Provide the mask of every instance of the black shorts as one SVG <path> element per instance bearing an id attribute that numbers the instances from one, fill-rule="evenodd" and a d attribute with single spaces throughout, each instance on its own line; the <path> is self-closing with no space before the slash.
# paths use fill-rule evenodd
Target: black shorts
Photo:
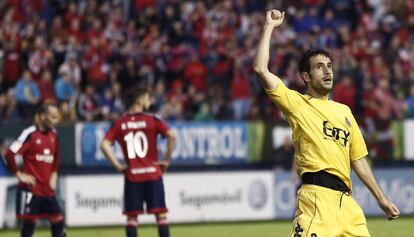
<path id="1" fill-rule="evenodd" d="M 29 219 L 48 218 L 57 215 L 62 215 L 62 211 L 56 198 L 56 196 L 47 197 L 34 195 L 31 191 L 24 188 L 18 187 L 17 191 L 16 200 L 16 217 L 19 219 Z"/>
<path id="2" fill-rule="evenodd" d="M 161 176 L 158 180 L 150 181 L 136 182 L 132 182 L 126 179 L 124 185 L 124 209 L 123 213 L 126 215 L 136 215 L 144 213 L 144 202 L 146 207 L 145 209 L 147 213 L 157 214 L 158 213 L 166 213 L 168 210 L 165 203 L 165 194 L 163 182 Z"/>

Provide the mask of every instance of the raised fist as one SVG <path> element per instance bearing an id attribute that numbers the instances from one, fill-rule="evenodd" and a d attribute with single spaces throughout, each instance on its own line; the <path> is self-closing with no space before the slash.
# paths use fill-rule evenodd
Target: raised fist
<path id="1" fill-rule="evenodd" d="M 271 26 L 276 27 L 283 23 L 285 13 L 284 11 L 282 12 L 278 10 L 275 9 L 267 11 L 266 16 L 266 24 Z"/>

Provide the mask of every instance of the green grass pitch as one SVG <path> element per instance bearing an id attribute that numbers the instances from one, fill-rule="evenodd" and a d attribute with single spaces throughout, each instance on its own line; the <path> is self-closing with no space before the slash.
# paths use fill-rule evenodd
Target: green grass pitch
<path id="1" fill-rule="evenodd" d="M 291 223 L 288 221 L 268 221 L 266 222 L 252 222 L 230 223 L 214 223 L 171 225 L 171 236 L 174 237 L 288 237 L 291 229 Z M 370 231 L 372 237 L 413 237 L 413 231 L 414 217 L 404 217 L 394 221 L 387 221 L 386 219 L 372 218 L 368 219 L 368 224 Z M 92 228 L 68 228 L 68 237 L 120 237 L 125 236 L 124 231 L 122 227 L 96 227 Z M 139 227 L 139 237 L 157 237 L 157 228 L 153 225 Z M 1 230 L 0 236 L 5 237 L 19 237 L 18 230 Z M 51 234 L 48 229 L 37 229 L 35 233 L 35 237 L 47 237 Z"/>

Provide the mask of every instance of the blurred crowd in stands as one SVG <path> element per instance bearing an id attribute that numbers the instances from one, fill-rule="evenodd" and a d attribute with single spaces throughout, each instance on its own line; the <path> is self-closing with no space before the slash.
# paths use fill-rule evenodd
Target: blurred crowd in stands
<path id="1" fill-rule="evenodd" d="M 42 102 L 58 103 L 65 122 L 111 120 L 123 112 L 122 94 L 135 84 L 145 84 L 152 90 L 154 103 L 152 109 L 167 120 L 195 120 L 199 121 L 220 120 L 254 120 L 283 121 L 280 113 L 265 96 L 252 71 L 252 62 L 263 25 L 266 10 L 276 8 L 286 11 L 284 24 L 274 32 L 271 51 L 270 70 L 281 77 L 289 87 L 303 92 L 305 86 L 299 76 L 297 62 L 303 51 L 311 47 L 322 47 L 330 52 L 334 61 L 336 76 L 336 86 L 332 94 L 332 99 L 346 104 L 352 109 L 368 137 L 372 134 L 389 144 L 391 120 L 414 117 L 414 0 L 271 0 L 220 0 L 191 1 L 169 0 L 30 0 L 2 0 L 0 6 L 0 121 L 30 120 L 37 105 Z"/>

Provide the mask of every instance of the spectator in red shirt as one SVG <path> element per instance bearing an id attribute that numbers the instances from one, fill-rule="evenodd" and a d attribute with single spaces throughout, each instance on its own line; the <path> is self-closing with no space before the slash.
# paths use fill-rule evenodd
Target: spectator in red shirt
<path id="1" fill-rule="evenodd" d="M 106 64 L 106 58 L 109 54 L 109 53 L 103 39 L 92 38 L 91 45 L 86 53 L 85 57 L 85 61 L 87 73 L 87 81 L 89 84 L 93 84 L 98 87 L 98 90 L 102 89 L 107 80 L 107 75 L 109 68 Z"/>
<path id="2" fill-rule="evenodd" d="M 350 75 L 344 75 L 343 77 L 335 87 L 333 93 L 333 100 L 340 103 L 346 104 L 353 112 L 355 109 L 355 104 L 356 94 L 357 90 Z"/>
<path id="3" fill-rule="evenodd" d="M 375 158 L 380 159 L 391 159 L 393 156 L 393 140 L 391 126 L 392 119 L 397 118 L 403 118 L 402 105 L 399 103 L 390 90 L 388 78 L 381 78 L 378 82 L 376 87 L 373 90 L 371 96 L 371 102 L 373 106 L 375 117 L 367 121 L 370 126 L 368 132 L 369 141 L 368 139 L 369 146 Z"/>
<path id="4" fill-rule="evenodd" d="M 213 68 L 212 73 L 213 77 L 212 78 L 214 83 L 218 83 L 220 85 L 224 88 L 228 88 L 231 75 L 232 65 L 232 61 L 228 56 L 223 53 L 218 54 L 218 59 Z"/>
<path id="5" fill-rule="evenodd" d="M 54 60 L 54 55 L 48 48 L 47 50 L 46 43 L 47 43 L 43 37 L 39 36 L 35 38 L 34 46 L 35 46 L 34 52 L 30 54 L 28 62 L 28 66 L 33 76 L 34 80 L 38 81 L 43 70 L 46 69 L 52 65 Z"/>
<path id="6" fill-rule="evenodd" d="M 21 63 L 20 42 L 17 37 L 12 37 L 4 46 L 5 52 L 3 69 L 3 73 L 4 85 L 5 89 L 12 87 L 16 84 L 20 74 L 19 74 L 21 69 L 20 67 Z"/>
<path id="7" fill-rule="evenodd" d="M 393 118 L 402 118 L 403 116 L 401 105 L 391 91 L 389 78 L 381 78 L 378 82 L 378 84 L 373 92 L 374 98 L 377 104 L 377 113 L 380 120 L 385 121 L 389 121 Z"/>
<path id="8" fill-rule="evenodd" d="M 363 107 L 363 114 L 364 120 L 368 119 L 372 119 L 374 120 L 378 119 L 378 117 L 377 110 L 378 112 L 377 106 L 378 106 L 376 102 L 375 103 L 374 92 L 374 86 L 372 82 L 368 79 L 364 79 L 363 86 L 364 92 L 363 90 L 362 101 L 361 103 Z"/>
<path id="9" fill-rule="evenodd" d="M 237 120 L 246 119 L 250 111 L 251 102 L 250 95 L 250 90 L 249 79 L 247 70 L 243 64 L 242 59 L 239 58 L 235 60 L 233 72 L 233 76 L 231 82 L 231 96 L 233 111 L 233 118 Z"/>
<path id="10" fill-rule="evenodd" d="M 41 103 L 52 103 L 52 104 L 56 102 L 56 98 L 54 89 L 54 85 L 51 71 L 48 69 L 47 69 L 43 71 L 40 81 L 38 81 L 38 85 L 40 92 L 41 97 L 40 100 Z"/>
<path id="11" fill-rule="evenodd" d="M 205 93 L 207 92 L 207 77 L 208 73 L 207 69 L 200 61 L 197 55 L 198 54 L 192 54 L 191 57 L 190 62 L 185 66 L 183 76 L 185 81 L 186 80 L 191 85 L 195 87 L 198 92 Z"/>
<path id="12" fill-rule="evenodd" d="M 148 7 L 155 7 L 156 5 L 156 0 L 136 0 L 134 1 L 135 5 L 136 11 L 139 12 L 143 10 Z"/>
<path id="13" fill-rule="evenodd" d="M 70 27 L 66 30 L 68 35 L 71 36 L 75 36 L 76 38 L 79 42 L 83 42 L 84 40 L 84 35 L 81 29 L 81 24 L 80 19 L 76 18 L 70 22 Z"/>
<path id="14" fill-rule="evenodd" d="M 62 40 L 66 41 L 67 33 L 65 28 L 63 24 L 62 17 L 60 16 L 55 16 L 53 20 L 52 26 L 50 28 L 48 33 L 51 40 L 58 38 L 61 40 Z"/>
<path id="15" fill-rule="evenodd" d="M 4 83 L 7 88 L 13 87 L 16 83 L 19 77 L 20 69 L 20 52 L 17 50 L 13 49 L 11 50 L 7 50 L 5 53 L 3 68 L 3 73 Z"/>
<path id="16" fill-rule="evenodd" d="M 74 20 L 79 20 L 77 21 L 81 22 L 83 18 L 82 17 L 78 12 L 78 8 L 77 7 L 76 2 L 69 2 L 67 10 L 64 16 L 64 22 L 67 27 L 69 27 Z"/>
<path id="17" fill-rule="evenodd" d="M 10 16 L 13 21 L 19 23 L 23 23 L 27 21 L 26 11 L 25 11 L 26 9 L 20 5 L 20 0 L 9 0 L 7 1 L 10 7 L 11 8 L 7 11 L 6 15 Z"/>
<path id="18" fill-rule="evenodd" d="M 92 22 L 92 27 L 86 32 L 86 36 L 85 37 L 88 43 L 89 42 L 94 38 L 98 38 L 98 39 L 103 37 L 102 23 L 100 19 L 98 18 L 94 18 Z"/>

